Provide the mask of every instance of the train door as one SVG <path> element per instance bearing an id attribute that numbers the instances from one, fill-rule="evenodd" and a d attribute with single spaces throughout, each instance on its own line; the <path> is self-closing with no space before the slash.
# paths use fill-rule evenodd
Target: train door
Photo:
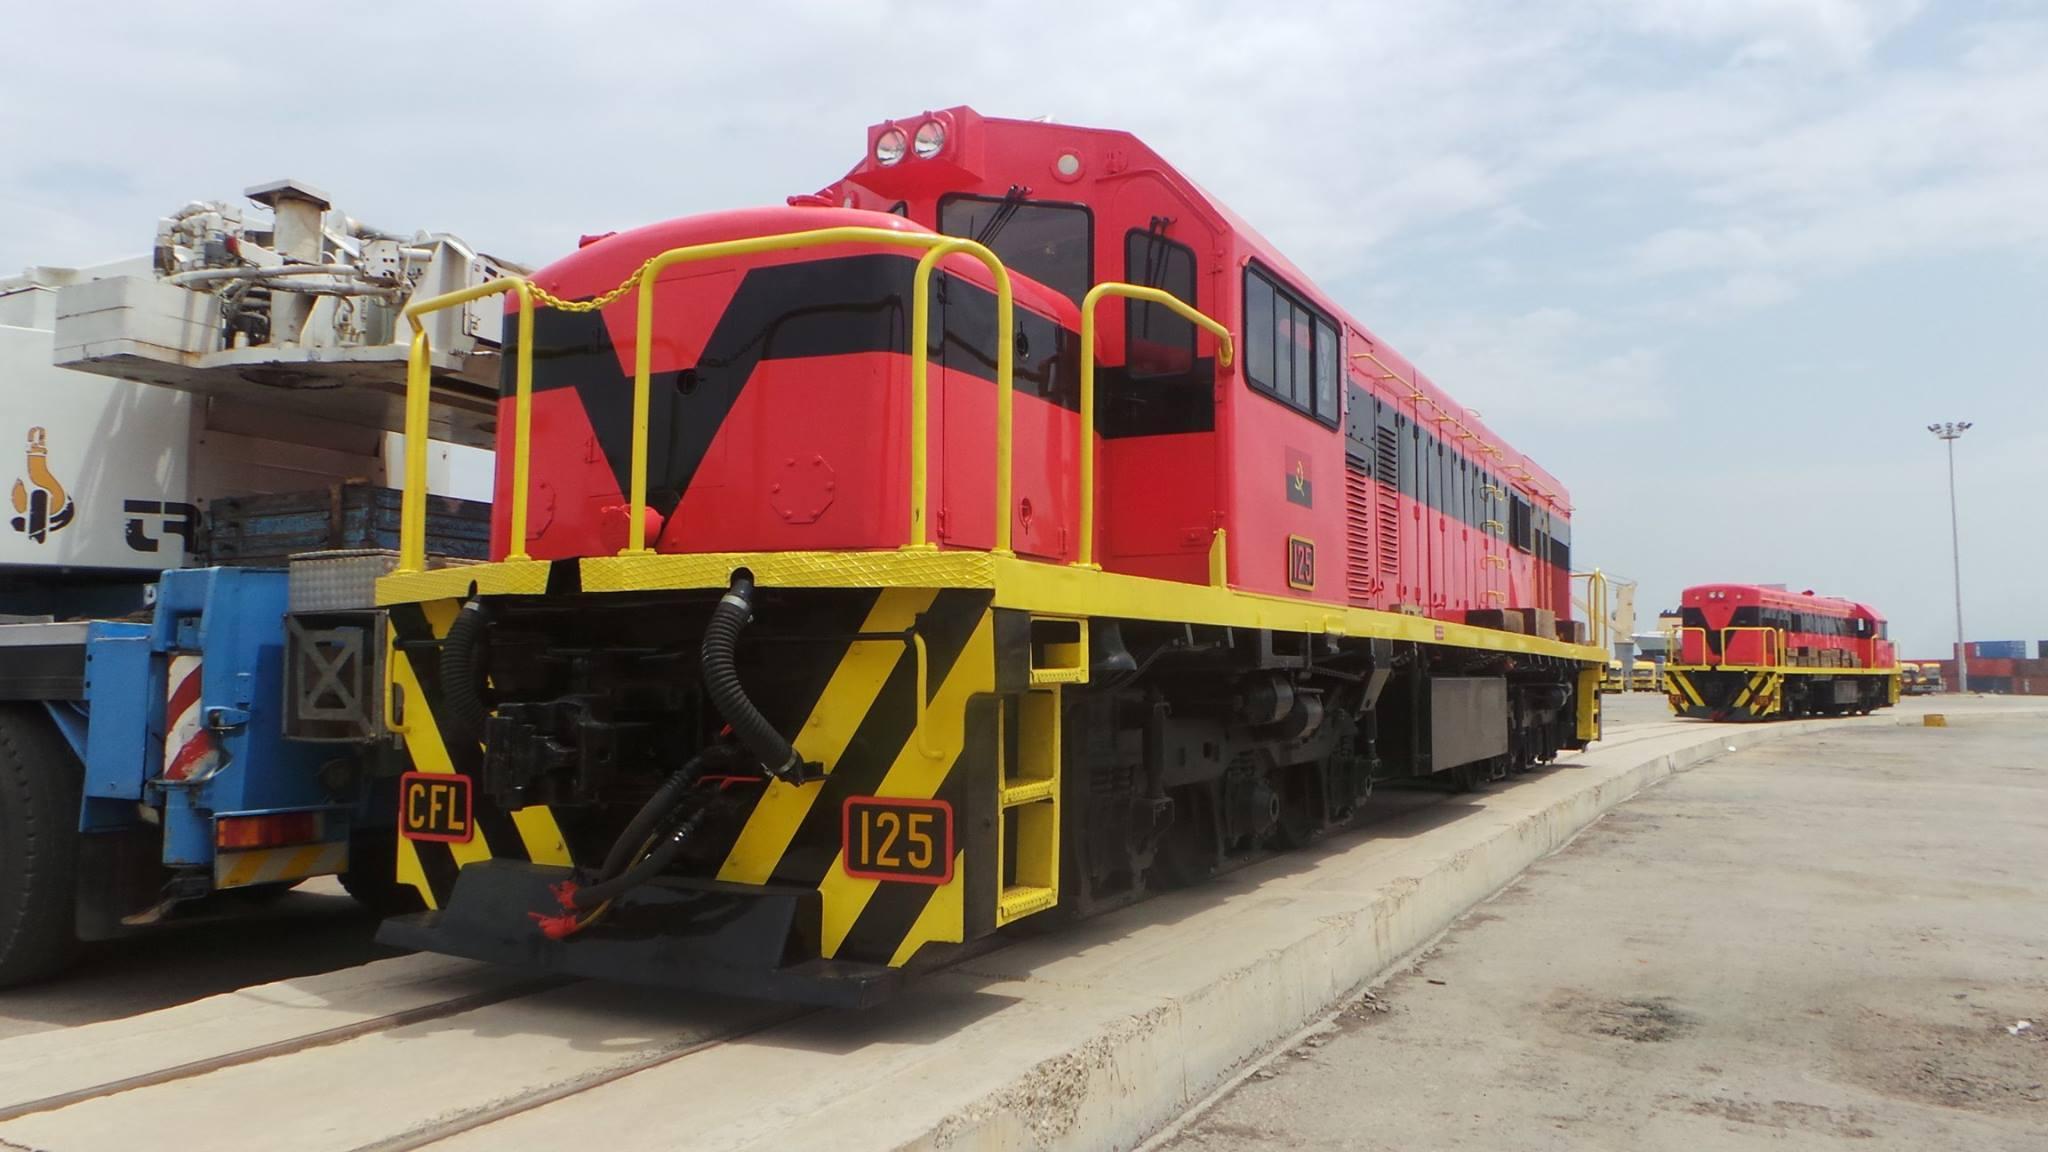
<path id="1" fill-rule="evenodd" d="M 989 548 L 994 542 L 996 396 L 992 387 L 996 338 L 993 295 L 943 275 L 933 278 L 937 297 L 935 362 L 947 369 L 935 409 L 936 436 L 929 460 L 938 496 L 932 532 L 937 541 L 963 547 Z M 1078 381 L 1070 358 L 1059 356 L 1057 333 L 1041 317 L 1018 315 L 1017 326 L 1024 334 L 1015 352 L 1012 521 L 1013 547 L 1020 553 L 1050 558 L 1072 555 L 1074 545 Z M 938 216 L 941 234 L 974 239 L 990 247 L 1013 273 L 1036 281 L 1078 303 L 1093 282 L 1092 213 L 1086 205 L 1029 200 L 1016 193 L 1004 198 L 954 194 L 940 198 Z"/>
<path id="2" fill-rule="evenodd" d="M 1472 470 L 1468 461 L 1460 454 L 1456 462 L 1458 518 L 1454 527 L 1459 543 L 1459 581 L 1460 607 L 1467 610 L 1475 607 L 1476 581 L 1472 527 L 1473 495 Z"/>
<path id="3" fill-rule="evenodd" d="M 1414 479 L 1413 502 L 1409 517 L 1414 560 L 1409 600 L 1420 610 L 1426 612 L 1429 606 L 1433 561 L 1432 548 L 1435 534 L 1430 518 L 1433 487 L 1432 459 L 1427 449 L 1429 441 L 1418 415 L 1411 414 L 1410 433 L 1414 463 Z"/>
<path id="4" fill-rule="evenodd" d="M 1097 514 L 1099 563 L 1112 571 L 1204 583 L 1213 533 L 1224 503 L 1219 459 L 1217 373 L 1213 354 L 1202 355 L 1205 339 L 1189 321 L 1156 304 L 1109 297 L 1097 308 Z M 1142 173 L 1120 184 L 1097 221 L 1097 280 L 1117 280 L 1162 290 L 1220 320 L 1227 315 L 1225 280 L 1215 267 L 1216 235 L 1171 184 Z"/>
<path id="5" fill-rule="evenodd" d="M 1413 421 L 1395 405 L 1393 414 L 1398 468 L 1397 532 L 1399 574 L 1395 600 L 1397 607 L 1420 603 L 1421 535 L 1419 529 L 1420 490 L 1417 443 Z"/>
<path id="6" fill-rule="evenodd" d="M 1429 440 L 1431 450 L 1429 472 L 1433 487 L 1426 521 L 1431 527 L 1431 571 L 1429 607 L 1433 613 L 1441 611 L 1449 605 L 1455 570 L 1451 554 L 1451 539 L 1448 529 L 1448 511 L 1451 506 L 1448 460 L 1443 441 L 1433 433 Z"/>

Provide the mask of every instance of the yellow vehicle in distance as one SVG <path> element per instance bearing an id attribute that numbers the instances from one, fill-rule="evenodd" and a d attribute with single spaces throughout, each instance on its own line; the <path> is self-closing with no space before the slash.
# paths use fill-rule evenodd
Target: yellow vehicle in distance
<path id="1" fill-rule="evenodd" d="M 1916 663 L 1900 662 L 1900 690 L 1902 695 L 1924 695 L 1937 694 L 1945 690 L 1945 682 L 1940 664 L 1935 662 L 1924 662 Z"/>
<path id="2" fill-rule="evenodd" d="M 1619 660 L 1610 660 L 1600 683 L 1600 692 L 1605 693 L 1619 693 L 1627 690 L 1627 673 Z"/>
<path id="3" fill-rule="evenodd" d="M 1639 692 L 1662 692 L 1662 678 L 1656 663 L 1648 661 L 1636 661 L 1630 671 L 1628 681 L 1630 691 Z"/>

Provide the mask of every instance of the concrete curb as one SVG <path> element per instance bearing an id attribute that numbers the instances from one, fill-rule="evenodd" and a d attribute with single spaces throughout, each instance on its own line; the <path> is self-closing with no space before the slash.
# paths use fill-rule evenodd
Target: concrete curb
<path id="1" fill-rule="evenodd" d="M 1688 744 L 1605 774 L 1538 810 L 1505 820 L 1480 839 L 1371 894 L 1345 914 L 1307 908 L 1300 936 L 1277 943 L 1252 962 L 1166 992 L 1150 1010 L 1113 1021 L 1092 1035 L 1068 1038 L 1064 1054 L 1040 1062 L 1026 1074 L 896 1146 L 908 1149 L 1078 1150 L 1133 1147 L 1205 1097 L 1237 1069 L 1346 999 L 1608 811 L 1655 783 L 1731 751 L 1869 721 L 1861 717 L 1721 727 Z M 1893 718 L 1898 726 L 1919 725 L 1918 714 Z M 1972 723 L 1983 715 L 1951 716 Z"/>

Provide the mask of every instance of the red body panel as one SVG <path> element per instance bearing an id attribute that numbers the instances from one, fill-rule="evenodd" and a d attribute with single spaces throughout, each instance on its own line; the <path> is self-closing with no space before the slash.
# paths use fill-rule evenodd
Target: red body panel
<path id="1" fill-rule="evenodd" d="M 895 122 L 870 128 L 868 157 L 843 179 L 783 207 L 706 215 L 605 237 L 541 271 L 536 280 L 554 295 L 581 300 L 612 289 L 657 252 L 687 244 L 848 224 L 937 231 L 944 205 L 961 203 L 1011 269 L 1021 310 L 1037 317 L 1042 340 L 1075 340 L 1078 293 L 1090 283 L 1130 278 L 1134 251 L 1185 251 L 1189 303 L 1222 321 L 1240 340 L 1238 364 L 1216 366 L 1217 342 L 1202 333 L 1167 376 L 1132 361 L 1121 300 L 1098 311 L 1097 561 L 1113 572 L 1205 582 L 1215 531 L 1226 530 L 1229 583 L 1241 589 L 1461 620 L 1477 609 L 1546 608 L 1569 619 L 1569 504 L 1562 487 L 1338 307 L 1263 238 L 1128 133 L 991 119 L 957 107 L 900 124 L 906 134 L 935 119 L 947 132 L 939 155 L 881 164 L 873 145 Z M 661 521 L 649 538 L 662 551 L 885 549 L 907 538 L 909 397 L 907 339 L 884 332 L 890 307 L 907 328 L 906 301 L 857 309 L 880 298 L 854 278 L 842 302 L 825 283 L 868 257 L 916 258 L 916 251 L 847 246 L 693 264 L 664 273 L 655 304 L 656 437 L 679 489 L 649 500 Z M 611 360 L 563 352 L 592 342 L 572 317 L 551 316 L 536 361 L 532 473 L 528 552 L 543 559 L 606 553 L 624 544 L 620 413 L 630 400 L 635 296 L 631 292 L 601 312 Z M 987 548 L 994 542 L 994 389 L 961 338 L 932 369 L 930 485 L 934 541 L 945 547 Z M 1035 392 L 1018 385 L 1012 527 L 1018 552 L 1053 561 L 1076 556 L 1078 428 L 1071 357 L 1052 360 Z M 1252 266 L 1334 334 L 1334 347 L 1315 351 L 1318 385 L 1333 371 L 1339 409 L 1310 413 L 1250 386 L 1244 369 L 1246 275 Z M 1034 256 L 1062 250 L 1003 213 L 1086 206 L 1085 274 L 1066 286 L 1019 271 Z M 943 269 L 970 297 L 990 284 L 978 262 L 955 255 Z M 506 552 L 510 452 L 501 453 L 496 552 Z M 749 328 L 771 283 L 792 296 L 786 311 Z M 510 437 L 509 399 L 500 437 Z"/>

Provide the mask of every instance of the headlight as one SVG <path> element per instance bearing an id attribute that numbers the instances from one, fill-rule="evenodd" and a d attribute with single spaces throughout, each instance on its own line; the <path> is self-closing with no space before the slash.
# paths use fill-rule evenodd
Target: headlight
<path id="1" fill-rule="evenodd" d="M 920 159 L 932 159 L 943 149 L 946 139 L 946 131 L 944 126 L 936 120 L 928 120 L 918 128 L 913 141 L 913 146 L 916 156 Z"/>
<path id="2" fill-rule="evenodd" d="M 907 141 L 903 129 L 891 127 L 878 137 L 874 149 L 874 159 L 883 166 L 892 166 L 903 158 Z"/>

